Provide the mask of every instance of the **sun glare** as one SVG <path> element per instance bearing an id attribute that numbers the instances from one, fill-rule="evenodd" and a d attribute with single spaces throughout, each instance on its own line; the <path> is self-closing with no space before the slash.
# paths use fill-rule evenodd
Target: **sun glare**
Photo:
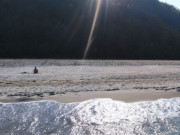
<path id="1" fill-rule="evenodd" d="M 96 10 L 94 16 L 93 22 L 91 28 L 91 29 L 88 40 L 84 54 L 83 59 L 85 59 L 87 55 L 89 49 L 92 43 L 92 39 L 93 35 L 97 20 L 100 8 L 101 4 L 101 0 L 97 0 L 96 5 Z"/>

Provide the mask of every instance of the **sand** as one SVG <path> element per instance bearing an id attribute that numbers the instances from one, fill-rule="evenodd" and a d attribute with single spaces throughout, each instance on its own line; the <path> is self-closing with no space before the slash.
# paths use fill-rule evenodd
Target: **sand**
<path id="1" fill-rule="evenodd" d="M 116 100 L 127 102 L 131 102 L 152 100 L 156 100 L 162 98 L 167 98 L 180 97 L 180 61 L 101 61 L 93 60 L 89 61 L 65 60 L 0 60 L 0 102 L 25 102 L 30 101 L 49 100 L 53 100 L 65 103 L 78 102 L 90 99 L 99 98 L 110 98 Z M 39 73 L 35 75 L 32 71 L 36 65 L 39 70 Z M 21 74 L 22 72 L 26 72 L 26 74 Z"/>
<path id="2" fill-rule="evenodd" d="M 60 95 L 50 96 L 42 99 L 47 100 L 53 100 L 64 103 L 79 102 L 91 99 L 100 98 L 111 98 L 111 99 L 120 101 L 129 102 L 147 101 L 153 101 L 159 99 L 163 99 L 161 98 L 167 99 L 176 97 L 180 97 L 180 92 L 174 91 L 176 90 L 170 91 L 163 91 L 147 90 L 149 91 L 143 90 L 131 90 L 133 91 L 127 90 L 122 90 L 120 91 L 116 91 L 104 92 L 106 91 L 98 92 L 100 91 L 94 92 L 87 92 L 73 93 L 69 93 L 62 95 Z"/>
<path id="3" fill-rule="evenodd" d="M 125 102 L 129 103 L 133 102 L 146 101 L 152 101 L 160 99 L 167 99 L 176 97 L 180 97 L 180 92 L 179 92 L 175 90 L 168 91 L 150 90 L 121 90 L 119 91 L 102 91 L 84 92 L 70 92 L 65 94 L 61 94 L 50 96 L 41 97 L 35 96 L 30 98 L 28 97 L 16 96 L 18 97 L 11 97 L 1 96 L 0 98 L 0 102 L 8 103 L 13 102 L 25 102 L 36 101 L 49 100 L 53 100 L 58 102 L 65 103 L 80 102 L 85 101 L 90 99 L 103 98 L 111 98 L 111 99 Z"/>

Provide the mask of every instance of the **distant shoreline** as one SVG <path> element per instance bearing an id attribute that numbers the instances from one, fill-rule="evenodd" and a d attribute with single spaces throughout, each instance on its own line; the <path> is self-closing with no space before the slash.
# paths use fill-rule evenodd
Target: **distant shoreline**
<path id="1" fill-rule="evenodd" d="M 130 66 L 134 66 L 151 65 L 180 65 L 180 60 L 125 60 L 105 59 L 107 60 L 99 59 L 62 59 L 0 59 L 0 67 L 16 67 L 33 66 L 87 66 L 85 65 L 90 66 L 125 66 L 129 65 Z"/>

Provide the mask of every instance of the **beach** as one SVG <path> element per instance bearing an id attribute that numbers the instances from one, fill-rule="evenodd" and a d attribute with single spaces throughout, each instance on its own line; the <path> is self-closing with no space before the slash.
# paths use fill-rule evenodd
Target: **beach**
<path id="1" fill-rule="evenodd" d="M 120 90 L 122 91 L 104 92 L 82 92 L 74 94 L 75 93 L 68 93 L 64 95 L 50 96 L 51 97 L 42 98 L 45 100 L 54 100 L 58 102 L 64 103 L 79 102 L 80 102 L 92 99 L 101 98 L 110 98 L 114 100 L 126 102 L 127 103 L 145 101 L 154 101 L 160 99 L 168 99 L 180 96 L 180 93 L 174 90 L 175 91 L 166 91 L 168 92 L 161 91 L 157 91 L 151 90 L 147 91 L 141 90 L 136 90 L 132 91 L 126 90 Z"/>
<path id="2" fill-rule="evenodd" d="M 97 61 L 65 60 L 0 60 L 0 102 L 24 102 L 46 100 L 54 100 L 59 102 L 66 103 L 79 102 L 91 99 L 100 98 L 109 98 L 116 100 L 127 102 L 149 101 L 153 101 L 161 98 L 166 99 L 177 97 L 180 97 L 180 62 L 178 61 L 109 61 Z M 35 65 L 39 70 L 39 74 L 33 74 L 33 69 Z"/>
<path id="3" fill-rule="evenodd" d="M 179 92 L 175 90 L 168 91 L 146 90 L 122 90 L 118 91 L 104 91 L 86 92 L 71 92 L 64 94 L 50 95 L 42 97 L 34 96 L 35 97 L 17 96 L 12 97 L 2 96 L 0 97 L 0 101 L 5 103 L 22 102 L 38 101 L 47 100 L 53 100 L 62 103 L 67 103 L 80 102 L 92 99 L 109 98 L 114 100 L 121 101 L 128 103 L 144 101 L 154 101 L 160 99 L 169 99 L 171 98 L 180 97 L 180 92 Z"/>
<path id="4" fill-rule="evenodd" d="M 176 135 L 180 133 L 179 125 L 180 121 L 180 61 L 115 61 L 109 60 L 105 61 L 97 60 L 15 60 L 0 60 L 0 133 L 3 134 L 35 134 L 39 135 L 43 134 L 66 135 L 83 134 L 106 135 L 115 134 L 130 135 L 140 134 L 144 135 L 149 134 L 169 134 Z M 38 74 L 33 73 L 34 66 L 39 70 Z"/>

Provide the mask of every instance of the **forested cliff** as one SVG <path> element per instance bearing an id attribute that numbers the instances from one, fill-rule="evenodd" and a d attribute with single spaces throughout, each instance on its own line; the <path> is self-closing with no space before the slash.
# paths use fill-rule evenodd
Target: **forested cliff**
<path id="1" fill-rule="evenodd" d="M 81 59 L 83 57 L 88 40 L 96 9 L 97 0 L 0 0 L 0 58 L 51 58 L 74 59 Z M 96 25 L 93 33 L 91 45 L 86 57 L 88 59 L 180 59 L 180 11 L 169 5 L 162 3 L 157 0 L 102 0 L 101 3 Z"/>

